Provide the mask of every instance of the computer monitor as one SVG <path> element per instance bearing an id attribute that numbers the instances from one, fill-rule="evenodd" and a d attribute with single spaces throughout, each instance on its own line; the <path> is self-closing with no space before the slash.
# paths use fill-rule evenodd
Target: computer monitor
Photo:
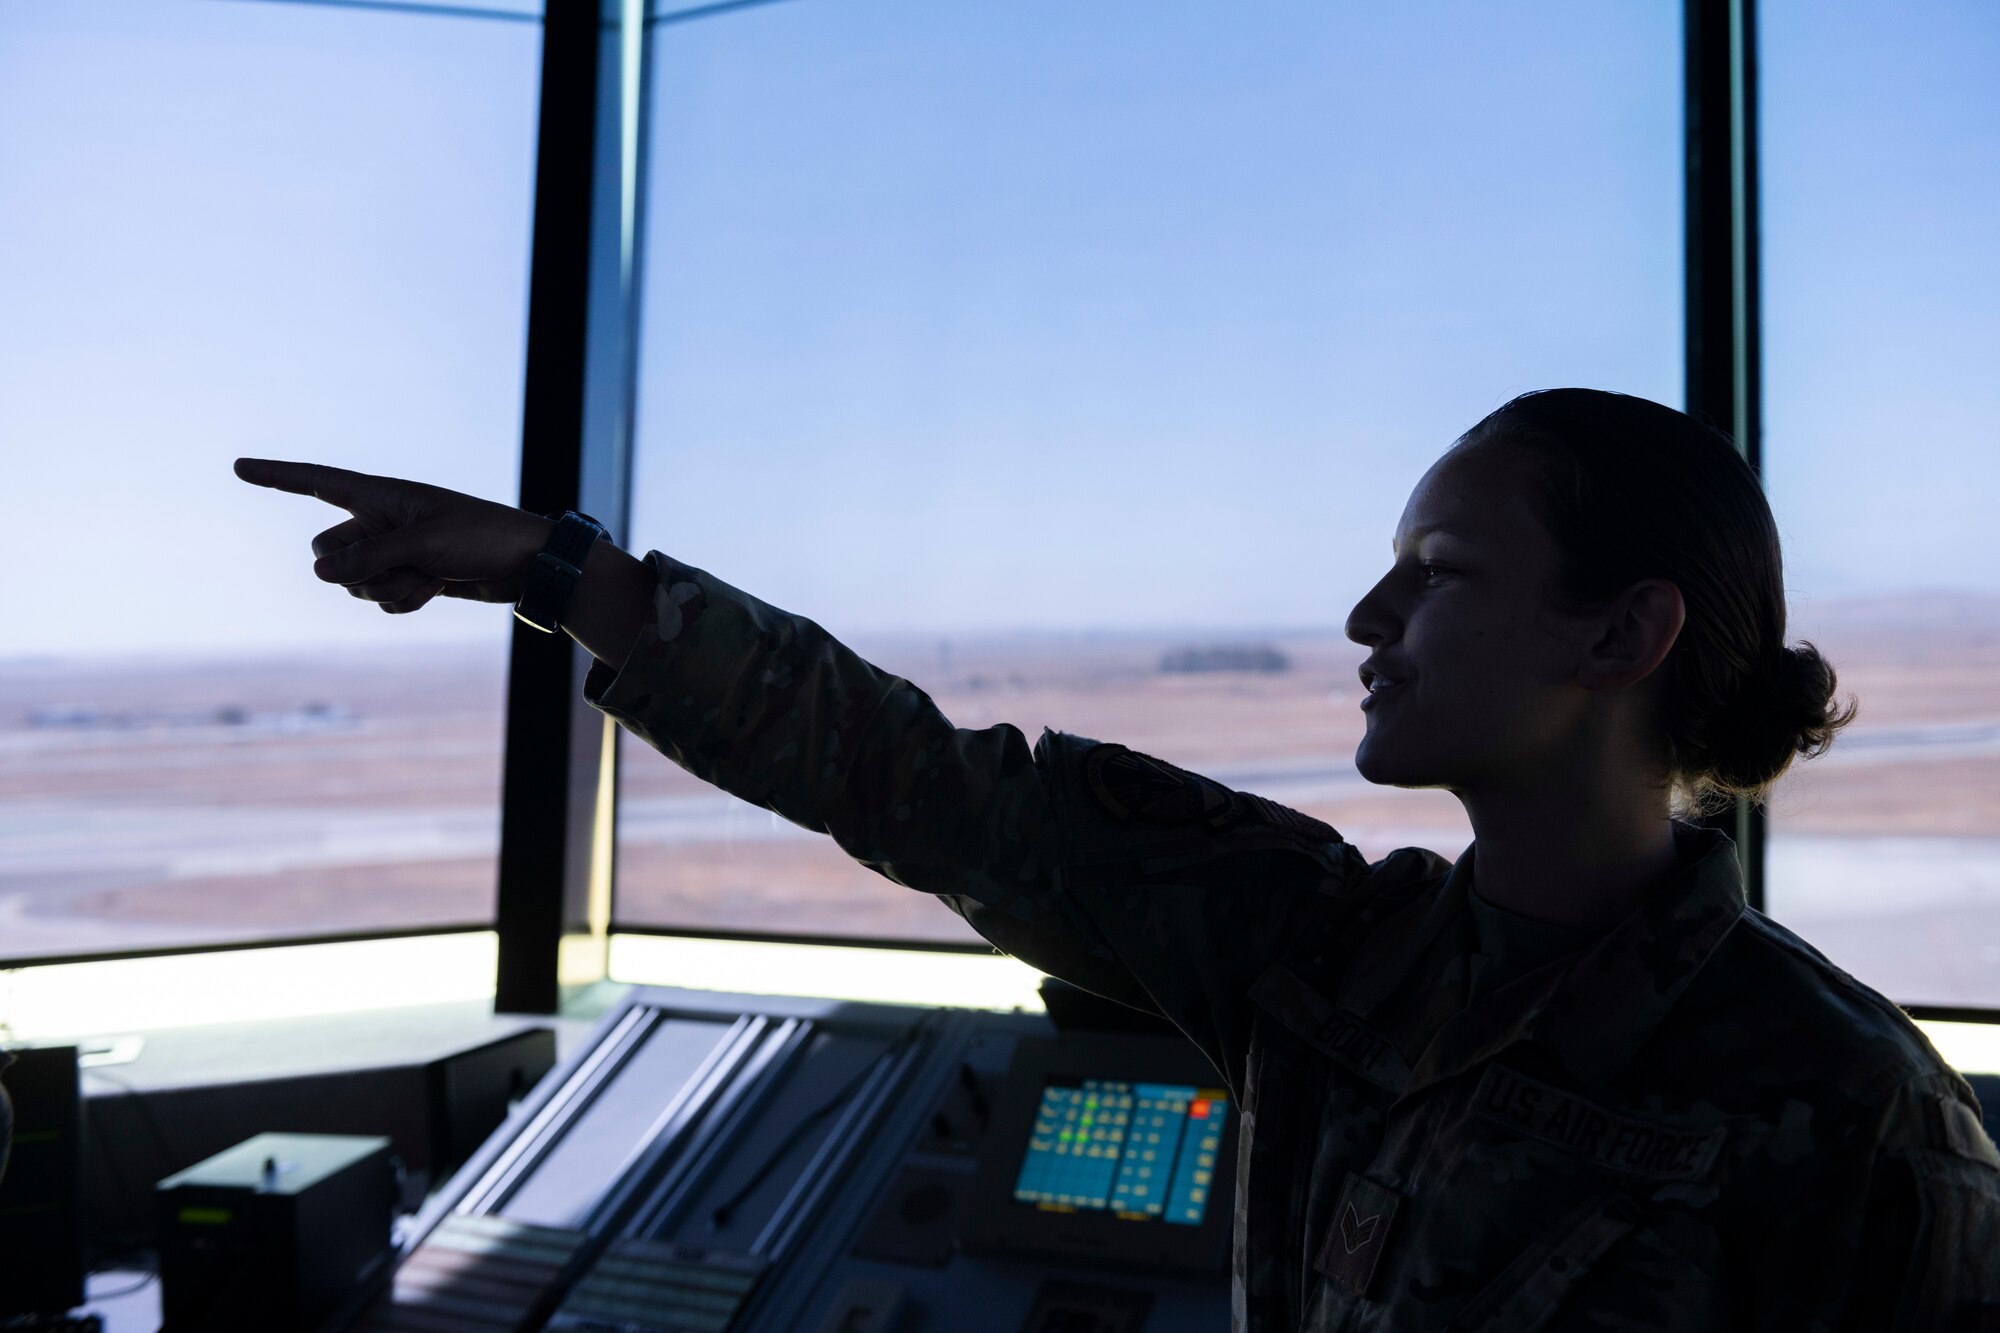
<path id="1" fill-rule="evenodd" d="M 1054 1075 L 1046 1079 L 1013 1190 L 1013 1201 L 1055 1213 L 1100 1212 L 1128 1221 L 1199 1227 L 1210 1207 L 1222 1139 L 1231 1111 L 1229 1094 L 1219 1087 Z"/>
<path id="2" fill-rule="evenodd" d="M 995 1104 L 963 1237 L 966 1250 L 1076 1256 L 1137 1267 L 1223 1272 L 1233 1217 L 1233 1166 L 1238 1108 L 1202 1055 L 1182 1037 L 1074 1036 L 1020 1042 Z"/>

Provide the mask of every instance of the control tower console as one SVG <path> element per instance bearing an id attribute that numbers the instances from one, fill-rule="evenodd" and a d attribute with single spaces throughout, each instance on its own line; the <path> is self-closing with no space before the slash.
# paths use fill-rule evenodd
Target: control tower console
<path id="1" fill-rule="evenodd" d="M 596 1333 L 1179 1333 L 1228 1327 L 1228 1260 L 1238 1107 L 1202 1054 L 1172 1031 L 1106 1031 L 1029 1014 L 833 1002 L 650 988 L 632 992 L 428 1204 L 402 1239 L 392 1287 L 350 1326 L 360 1331 L 568 1329 Z"/>

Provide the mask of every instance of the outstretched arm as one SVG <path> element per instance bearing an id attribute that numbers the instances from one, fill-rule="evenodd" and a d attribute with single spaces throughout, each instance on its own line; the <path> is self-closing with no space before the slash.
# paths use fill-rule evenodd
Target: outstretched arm
<path id="1" fill-rule="evenodd" d="M 1249 986 L 1331 893 L 1366 873 L 1365 863 L 1330 830 L 1299 817 L 1273 818 L 1269 803 L 1252 802 L 1142 756 L 1126 765 L 1142 785 L 1160 780 L 1197 798 L 1169 819 L 1137 818 L 1106 787 L 1122 749 L 1048 731 L 1032 749 L 1015 726 L 957 730 L 919 688 L 864 661 L 810 620 L 778 609 L 654 550 L 642 562 L 602 540 L 592 550 L 562 621 L 597 661 L 585 681 L 585 698 L 663 754 L 714 785 L 833 838 L 849 854 L 891 880 L 938 896 L 999 947 L 1050 973 L 1172 1020 L 1229 1076 L 1240 1075 L 1249 1032 Z M 335 503 L 353 516 L 314 537 L 315 575 L 395 614 L 416 611 L 436 595 L 513 603 L 553 524 L 537 515 L 433 486 L 306 463 L 237 459 L 242 480 Z M 1210 797 L 1232 816 L 1215 823 Z"/>
<path id="2" fill-rule="evenodd" d="M 667 562 L 655 552 L 643 563 L 607 540 L 595 543 L 562 618 L 566 630 L 598 660 L 586 684 L 586 696 L 662 752 L 716 785 L 823 832 L 885 876 L 938 893 L 998 944 L 1046 970 L 1139 1006 L 1149 1001 L 1101 934 L 1079 915 L 1037 904 L 1056 884 L 1055 821 L 1036 765 L 1017 729 L 957 734 L 914 686 L 879 672 L 814 626 L 728 588 L 713 614 L 691 578 L 661 578 Z M 416 612 L 436 596 L 512 604 L 554 525 L 537 514 L 424 483 L 302 462 L 240 457 L 233 470 L 244 482 L 322 500 L 350 516 L 312 538 L 315 576 L 395 615 Z M 909 746 L 938 762 L 897 767 L 893 756 Z"/>
<path id="3" fill-rule="evenodd" d="M 812 621 L 771 606 L 711 575 L 653 550 L 639 567 L 649 576 L 644 598 L 634 577 L 602 633 L 618 664 L 601 657 L 583 684 L 588 701 L 694 775 L 832 839 L 848 854 L 894 882 L 937 895 L 998 947 L 1054 975 L 1171 1020 L 1233 1081 L 1247 1056 L 1252 982 L 1358 867 L 1358 856 L 1330 831 L 1298 816 L 1294 827 L 1266 817 L 1274 809 L 1123 749 L 1049 731 L 1032 747 L 1014 725 L 956 729 L 921 689 L 868 663 Z M 1241 799 L 1245 817 L 1217 822 L 1205 798 L 1170 816 L 1178 781 L 1231 808 Z M 1135 817 L 1115 798 L 1121 772 L 1169 788 L 1124 792 L 1125 803 L 1152 804 L 1152 816 Z M 603 600 L 618 603 L 622 565 L 610 560 Z"/>
<path id="4" fill-rule="evenodd" d="M 769 605 L 707 573 L 652 551 L 642 563 L 600 541 L 574 596 L 591 595 L 570 622 L 571 633 L 599 659 L 584 683 L 585 698 L 653 748 L 701 779 L 834 840 L 846 853 L 896 883 L 938 895 L 996 943 L 1053 973 L 1141 1007 L 1154 1007 L 1121 964 L 1119 944 L 1083 915 L 1071 919 L 1054 904 L 1065 847 L 1056 794 L 1021 731 L 1008 724 L 977 731 L 956 729 L 919 688 L 866 662 L 812 621 Z"/>

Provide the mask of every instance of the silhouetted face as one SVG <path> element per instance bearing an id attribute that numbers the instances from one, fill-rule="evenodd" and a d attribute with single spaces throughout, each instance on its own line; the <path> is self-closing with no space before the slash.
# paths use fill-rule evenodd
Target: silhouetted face
<path id="1" fill-rule="evenodd" d="M 1574 736 L 1587 696 L 1574 677 L 1587 637 L 1552 605 L 1559 552 L 1528 499 L 1532 466 L 1522 452 L 1503 445 L 1454 450 L 1431 467 L 1414 489 L 1395 531 L 1392 567 L 1352 610 L 1345 627 L 1348 637 L 1372 649 L 1362 675 L 1382 678 L 1363 702 L 1367 728 L 1356 754 L 1357 769 L 1370 782 L 1407 787 L 1439 787 L 1461 792 L 1519 783 L 1552 762 Z"/>

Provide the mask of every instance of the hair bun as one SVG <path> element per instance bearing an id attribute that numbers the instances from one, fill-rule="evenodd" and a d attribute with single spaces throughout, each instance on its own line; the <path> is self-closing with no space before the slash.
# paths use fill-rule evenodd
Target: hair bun
<path id="1" fill-rule="evenodd" d="M 1802 641 L 1798 646 L 1782 648 L 1772 667 L 1745 681 L 1714 744 L 1713 787 L 1730 795 L 1759 796 L 1800 757 L 1811 758 L 1825 751 L 1839 731 L 1851 722 L 1859 706 L 1852 698 L 1835 707 L 1836 671 L 1813 644 Z"/>
<path id="2" fill-rule="evenodd" d="M 1832 664 L 1809 642 L 1803 641 L 1797 646 L 1783 649 L 1784 665 L 1780 675 L 1780 691 L 1795 720 L 1794 754 L 1808 759 L 1826 751 L 1837 734 L 1851 722 L 1858 711 L 1858 702 L 1850 697 L 1841 707 L 1834 704 L 1838 678 Z"/>

